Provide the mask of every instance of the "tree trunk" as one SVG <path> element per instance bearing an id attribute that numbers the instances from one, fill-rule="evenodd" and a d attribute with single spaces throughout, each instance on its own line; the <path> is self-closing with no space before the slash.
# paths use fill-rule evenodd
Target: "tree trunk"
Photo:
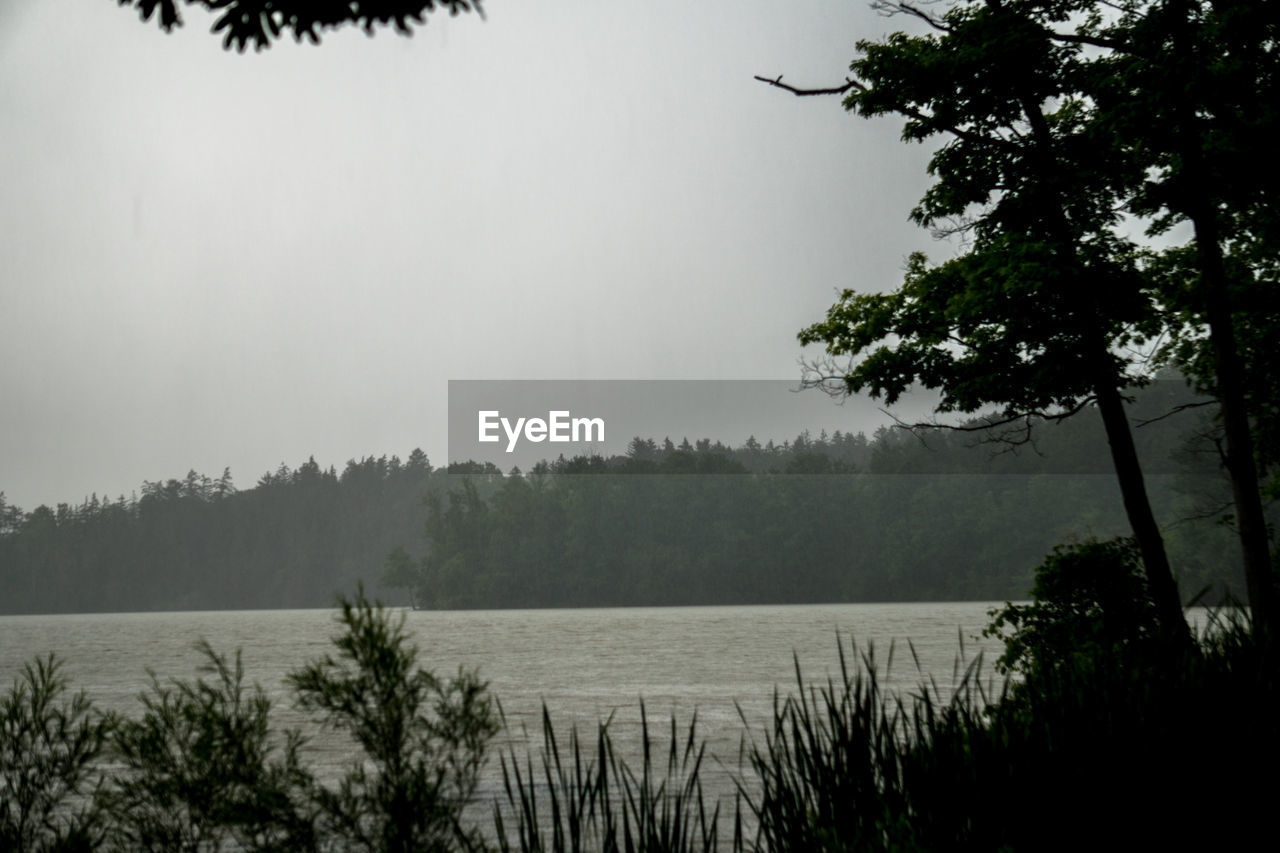
<path id="1" fill-rule="evenodd" d="M 1139 548 L 1148 582 L 1148 588 L 1157 608 L 1161 624 L 1167 636 L 1179 642 L 1190 642 L 1190 634 L 1182 609 L 1182 605 L 1159 528 L 1153 514 L 1127 416 L 1124 411 L 1122 398 L 1113 383 L 1099 382 L 1094 387 L 1126 513 Z"/>
<path id="2" fill-rule="evenodd" d="M 1176 644 L 1190 644 L 1191 637 L 1160 531 L 1153 514 L 1129 424 L 1117 383 L 1121 380 L 1110 366 L 1110 355 L 1101 318 L 1101 308 L 1092 296 L 1085 296 L 1078 309 L 1087 318 L 1083 338 L 1084 353 L 1092 373 L 1092 385 L 1107 436 L 1125 510 L 1139 548 L 1148 582 L 1149 592 L 1153 598 L 1164 634 Z M 1082 285 L 1081 293 L 1090 294 L 1089 288 L 1083 286 L 1088 274 L 1079 256 L 1072 228 L 1058 199 L 1052 197 L 1046 220 L 1052 223 L 1064 268 L 1072 271 Z M 1031 127 L 1042 179 L 1053 176 L 1059 167 L 1054 149 L 1052 132 L 1038 103 L 1028 94 L 1022 98 L 1022 107 Z"/>
<path id="3" fill-rule="evenodd" d="M 1236 344 L 1222 253 L 1215 216 L 1208 205 L 1201 203 L 1199 212 L 1191 217 L 1195 232 L 1198 265 L 1205 296 L 1205 304 L 1218 397 L 1225 434 L 1225 464 L 1231 481 L 1238 533 L 1242 547 L 1246 586 L 1253 617 L 1254 630 L 1260 639 L 1268 640 L 1278 636 L 1274 583 L 1271 570 L 1270 552 L 1254 454 L 1253 439 L 1244 398 L 1241 366 Z"/>
<path id="4" fill-rule="evenodd" d="M 1172 90 L 1174 113 L 1178 118 L 1174 149 L 1181 159 L 1180 189 L 1181 203 L 1173 205 L 1193 223 L 1202 301 L 1209 330 L 1216 388 L 1225 434 L 1225 464 L 1230 478 L 1255 636 L 1266 647 L 1277 635 L 1278 626 L 1268 538 L 1260 492 L 1252 436 L 1244 396 L 1242 370 L 1236 342 L 1222 246 L 1222 237 L 1213 177 L 1206 159 L 1206 135 L 1193 93 L 1194 76 Z M 1194 10 L 1189 2 L 1178 3 L 1174 8 L 1176 16 L 1173 33 L 1175 49 L 1190 73 L 1199 68 L 1202 51 L 1194 30 Z"/>

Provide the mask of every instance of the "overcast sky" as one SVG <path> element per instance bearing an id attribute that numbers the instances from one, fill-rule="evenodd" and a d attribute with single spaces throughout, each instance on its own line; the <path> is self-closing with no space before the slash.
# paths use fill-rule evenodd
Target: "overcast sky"
<path id="1" fill-rule="evenodd" d="M 799 377 L 797 330 L 821 317 L 841 288 L 893 289 L 908 251 L 941 249 L 906 219 L 926 185 L 926 150 L 899 142 L 899 123 L 850 117 L 836 98 L 798 99 L 752 80 L 757 73 L 815 86 L 841 82 L 857 41 L 909 23 L 878 17 L 862 0 L 735 0 L 726 3 L 488 0 L 487 18 L 435 16 L 411 38 L 344 29 L 316 47 L 283 42 L 261 54 L 225 52 L 198 10 L 169 36 L 109 0 L 3 0 L 0 16 L 0 488 L 20 507 L 132 492 L 143 481 L 231 469 L 242 489 L 283 461 L 342 465 L 348 458 L 424 450 L 443 462 L 449 379 L 793 379 Z"/>

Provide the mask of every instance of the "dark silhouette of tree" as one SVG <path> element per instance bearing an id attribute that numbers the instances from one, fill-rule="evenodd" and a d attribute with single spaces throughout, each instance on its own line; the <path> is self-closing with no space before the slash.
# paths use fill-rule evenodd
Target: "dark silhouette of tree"
<path id="1" fill-rule="evenodd" d="M 892 403 L 916 382 L 943 392 L 938 412 L 974 413 L 994 404 L 1005 424 L 1069 417 L 1093 404 L 1102 418 L 1125 505 L 1164 624 L 1171 634 L 1186 636 L 1181 604 L 1123 407 L 1121 389 L 1139 379 L 1119 351 L 1155 333 L 1154 304 L 1136 265 L 1136 250 L 1117 235 L 1118 193 L 1135 179 L 1132 161 L 1114 156 L 1074 80 L 1089 69 L 1082 45 L 1057 43 L 1041 21 L 1000 2 L 958 4 L 934 21 L 941 34 L 913 38 L 899 32 L 880 43 L 861 42 L 847 87 L 846 108 L 866 116 L 904 116 L 904 139 L 918 142 L 945 136 L 928 167 L 937 180 L 911 215 L 918 224 L 964 235 L 969 242 L 966 253 L 936 267 L 913 255 L 902 288 L 888 295 L 846 291 L 824 320 L 800 332 L 802 343 L 822 343 L 835 362 L 813 371 L 808 381 L 844 394 L 865 390 Z"/>
<path id="2" fill-rule="evenodd" d="M 285 34 L 300 42 L 305 38 L 317 45 L 323 32 L 351 24 L 359 26 L 372 36 L 378 28 L 392 26 L 402 35 L 411 35 L 414 26 L 425 25 L 428 14 L 447 9 L 451 15 L 473 11 L 483 16 L 482 0 L 182 0 L 186 5 L 203 7 L 215 16 L 212 32 L 223 32 L 223 47 L 243 52 L 250 44 L 257 50 L 267 49 Z M 119 5 L 136 8 L 142 20 L 149 21 L 154 16 L 166 32 L 183 25 L 178 0 L 118 0 Z"/>
<path id="3" fill-rule="evenodd" d="M 1126 150 L 1136 152 L 1148 178 L 1136 187 L 1127 205 L 1133 213 L 1154 218 L 1156 233 L 1186 222 L 1194 231 L 1181 280 L 1166 279 L 1162 297 L 1177 310 L 1170 315 L 1195 333 L 1199 344 L 1182 352 L 1200 354 L 1183 362 L 1220 403 L 1223 462 L 1230 476 L 1250 602 L 1260 636 L 1280 637 L 1280 617 L 1257 467 L 1271 462 L 1277 404 L 1265 378 L 1274 346 L 1258 346 L 1259 334 L 1274 339 L 1275 258 L 1280 254 L 1280 173 L 1273 151 L 1280 123 L 1280 6 L 1237 0 L 1152 0 L 1117 4 L 1115 16 L 1097 16 L 1074 32 L 1055 34 L 1060 41 L 1074 40 L 1104 51 L 1089 88 L 1098 105 L 1099 122 L 1111 129 Z M 1256 447 L 1250 418 L 1262 439 Z"/>
<path id="4" fill-rule="evenodd" d="M 908 119 L 903 137 L 917 141 L 942 130 L 954 136 L 934 158 L 940 180 L 917 212 L 917 218 L 964 232 L 984 218 L 983 205 L 1003 205 L 1024 188 L 1016 182 L 979 187 L 954 179 L 957 170 L 980 174 L 1008 158 L 1010 148 L 1030 146 L 1055 159 L 1062 220 L 1079 224 L 1079 203 L 1101 198 L 1150 224 L 1148 234 L 1161 235 L 1180 222 L 1191 225 L 1192 239 L 1157 256 L 1144 250 L 1134 267 L 1147 283 L 1119 288 L 1147 301 L 1146 321 L 1107 312 L 1144 334 L 1174 341 L 1161 351 L 1219 401 L 1222 459 L 1231 481 L 1248 591 L 1260 636 L 1280 632 L 1280 624 L 1258 473 L 1273 464 L 1280 398 L 1274 383 L 1274 325 L 1275 259 L 1280 253 L 1280 171 L 1271 152 L 1280 128 L 1280 6 L 1246 0 L 1054 0 L 987 0 L 959 3 L 940 13 L 932 4 L 877 0 L 873 5 L 884 13 L 910 16 L 933 31 L 928 38 L 893 34 L 883 45 L 864 43 L 845 84 L 821 89 L 799 89 L 776 79 L 756 78 L 799 95 L 844 94 L 847 107 L 866 113 L 897 112 Z M 925 61 L 973 34 L 976 20 L 1006 20 L 1014 29 L 969 43 L 992 62 L 980 86 L 963 85 L 948 93 L 954 66 Z M 913 100 L 897 90 L 894 74 L 936 75 L 937 98 Z M 1098 249 L 1095 237 L 1056 228 L 1073 255 Z M 1007 294 L 998 289 L 982 299 L 996 317 Z M 1148 565 L 1155 539 L 1135 527 Z M 1011 266 L 1003 262 L 982 275 L 1006 278 Z M 1071 267 L 1059 252 L 1048 279 Z M 1114 249 L 1117 230 L 1113 224 L 1100 233 Z M 1026 362 L 1046 354 L 1034 346 L 1020 354 Z M 1166 594 L 1156 582 L 1152 593 L 1168 607 Z M 1040 170 L 1035 181 L 1051 185 L 1052 174 Z M 954 314 L 967 308 L 958 302 L 948 307 Z M 1062 316 L 1063 329 L 1072 327 L 1071 315 Z M 974 255 L 990 247 L 978 239 Z M 938 212 L 957 218 L 939 224 Z M 1105 341 L 1110 354 L 1122 341 Z M 1035 57 L 1050 63 L 1037 71 Z M 1029 299 L 1017 303 L 1034 312 Z"/>

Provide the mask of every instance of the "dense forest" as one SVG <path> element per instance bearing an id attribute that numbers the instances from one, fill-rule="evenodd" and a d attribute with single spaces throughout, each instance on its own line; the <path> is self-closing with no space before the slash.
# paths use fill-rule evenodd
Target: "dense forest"
<path id="1" fill-rule="evenodd" d="M 861 434 L 801 435 L 781 446 L 751 441 L 736 449 L 704 440 L 693 445 L 634 439 L 625 457 L 560 459 L 517 476 L 474 476 L 428 499 L 428 553 L 419 561 L 402 552 L 390 561 L 388 578 L 413 590 L 418 606 L 441 608 L 854 601 L 999 599 L 1026 597 L 1035 565 L 1059 542 L 1128 533 L 1115 478 L 1110 474 L 1101 424 L 1093 413 L 1036 429 L 1034 448 L 968 431 L 880 429 L 871 439 Z M 1239 591 L 1231 533 L 1202 515 L 1225 498 L 1212 458 L 1198 451 L 1186 432 L 1193 415 L 1183 413 L 1138 430 L 1160 519 L 1187 598 L 1209 586 L 1217 597 L 1224 585 Z M 1131 410 L 1136 420 L 1153 419 L 1191 401 L 1180 383 L 1162 382 L 1145 391 Z"/>
<path id="2" fill-rule="evenodd" d="M 424 453 L 350 461 L 341 472 L 312 460 L 263 475 L 252 488 L 237 490 L 229 470 L 216 480 L 191 471 L 185 478 L 143 483 L 139 497 L 98 498 L 25 512 L 0 498 L 0 610 L 11 613 L 300 607 L 325 606 L 361 581 L 388 600 L 428 607 L 457 608 L 1022 598 L 1028 593 L 1034 565 L 1058 542 L 1126 532 L 1099 420 L 1090 411 L 1064 422 L 1038 426 L 1027 445 L 969 431 L 880 429 L 870 436 L 840 432 L 731 447 L 721 442 L 634 438 L 624 456 L 558 459 L 522 473 L 468 462 L 434 470 Z M 1228 499 L 1214 457 L 1188 439 L 1204 411 L 1191 410 L 1152 423 L 1137 433 L 1184 596 L 1206 587 L 1239 589 L 1233 539 L 1212 512 Z M 1162 381 L 1142 391 L 1131 408 L 1136 420 L 1156 418 L 1192 401 L 1182 382 Z"/>
<path id="3" fill-rule="evenodd" d="M 182 479 L 143 483 L 140 496 L 111 500 L 93 496 L 77 505 L 41 506 L 30 512 L 0 503 L 0 610 L 13 613 L 307 607 L 332 605 L 336 590 L 353 588 L 359 579 L 376 579 L 385 554 L 399 544 L 421 539 L 422 498 L 431 485 L 432 471 L 425 454 L 417 450 L 404 461 L 385 457 L 349 461 L 342 472 L 321 468 L 313 458 L 291 470 L 286 465 L 261 477 L 253 488 L 237 490 L 229 470 L 216 480 L 192 471 Z"/>

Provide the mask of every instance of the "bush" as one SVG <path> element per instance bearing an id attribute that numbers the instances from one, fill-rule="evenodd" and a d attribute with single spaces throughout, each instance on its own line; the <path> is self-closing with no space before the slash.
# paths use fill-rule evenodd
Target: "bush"
<path id="1" fill-rule="evenodd" d="M 101 779 L 94 767 L 111 727 L 110 720 L 95 712 L 83 691 L 66 698 L 68 682 L 60 673 L 61 663 L 53 656 L 28 664 L 7 695 L 0 699 L 0 849 L 14 852 L 91 849 L 102 841 L 103 816 L 95 806 L 93 795 Z"/>
<path id="2" fill-rule="evenodd" d="M 475 673 L 461 671 L 448 682 L 416 666 L 417 651 L 404 634 L 402 617 L 394 623 L 381 607 L 369 604 L 361 590 L 354 602 L 341 601 L 340 621 L 346 631 L 332 639 L 339 655 L 318 660 L 288 677 L 303 708 L 321 712 L 326 723 L 349 733 L 369 760 L 353 765 L 336 789 L 319 788 L 315 794 L 323 833 L 346 849 L 392 852 L 483 849 L 479 830 L 462 826 L 460 813 L 472 797 L 490 738 L 498 731 L 498 714 L 484 684 Z"/>
<path id="3" fill-rule="evenodd" d="M 488 742 L 497 729 L 497 712 L 484 684 L 471 672 L 446 681 L 416 666 L 416 652 L 399 623 L 361 593 L 352 601 L 342 600 L 336 658 L 327 656 L 290 675 L 300 706 L 321 712 L 326 723 L 349 733 L 365 755 L 334 788 L 323 786 L 303 764 L 304 739 L 297 731 L 274 732 L 270 720 L 271 702 L 257 685 L 247 686 L 239 651 L 232 662 L 204 643 L 197 646 L 206 659 L 196 680 L 158 681 L 141 698 L 145 711 L 138 719 L 92 720 L 88 700 L 81 695 L 61 707 L 54 702 L 65 686 L 53 661 L 28 667 L 26 679 L 3 700 L 2 800 L 0 850 L 111 849 L 148 851 L 467 850 L 484 848 L 478 830 L 462 826 L 462 810 L 472 796 Z M 87 784 L 111 726 L 111 756 L 117 765 L 109 782 L 91 791 Z"/>
<path id="4" fill-rule="evenodd" d="M 1032 604 L 1023 606 L 1007 603 L 1003 609 L 990 611 L 993 620 L 983 633 L 1004 642 L 1005 651 L 996 663 L 1003 672 L 1040 670 L 1062 665 L 1079 656 L 1094 657 L 1107 654 L 1128 654 L 1150 646 L 1159 633 L 1156 608 L 1148 592 L 1136 546 L 1131 539 L 1119 538 L 1107 541 L 1090 540 L 1080 544 L 1056 547 L 1036 571 Z"/>
<path id="5" fill-rule="evenodd" d="M 314 821 L 308 801 L 314 782 L 299 760 L 302 737 L 295 731 L 286 732 L 279 750 L 269 721 L 270 701 L 257 685 L 247 690 L 239 651 L 233 665 L 203 642 L 197 646 L 207 660 L 199 672 L 213 677 L 162 684 L 153 676 L 151 692 L 140 697 L 146 711 L 139 720 L 121 720 L 112 742 L 122 768 L 102 798 L 113 819 L 112 842 L 122 849 L 151 851 L 260 850 L 306 850 L 315 848 Z"/>

